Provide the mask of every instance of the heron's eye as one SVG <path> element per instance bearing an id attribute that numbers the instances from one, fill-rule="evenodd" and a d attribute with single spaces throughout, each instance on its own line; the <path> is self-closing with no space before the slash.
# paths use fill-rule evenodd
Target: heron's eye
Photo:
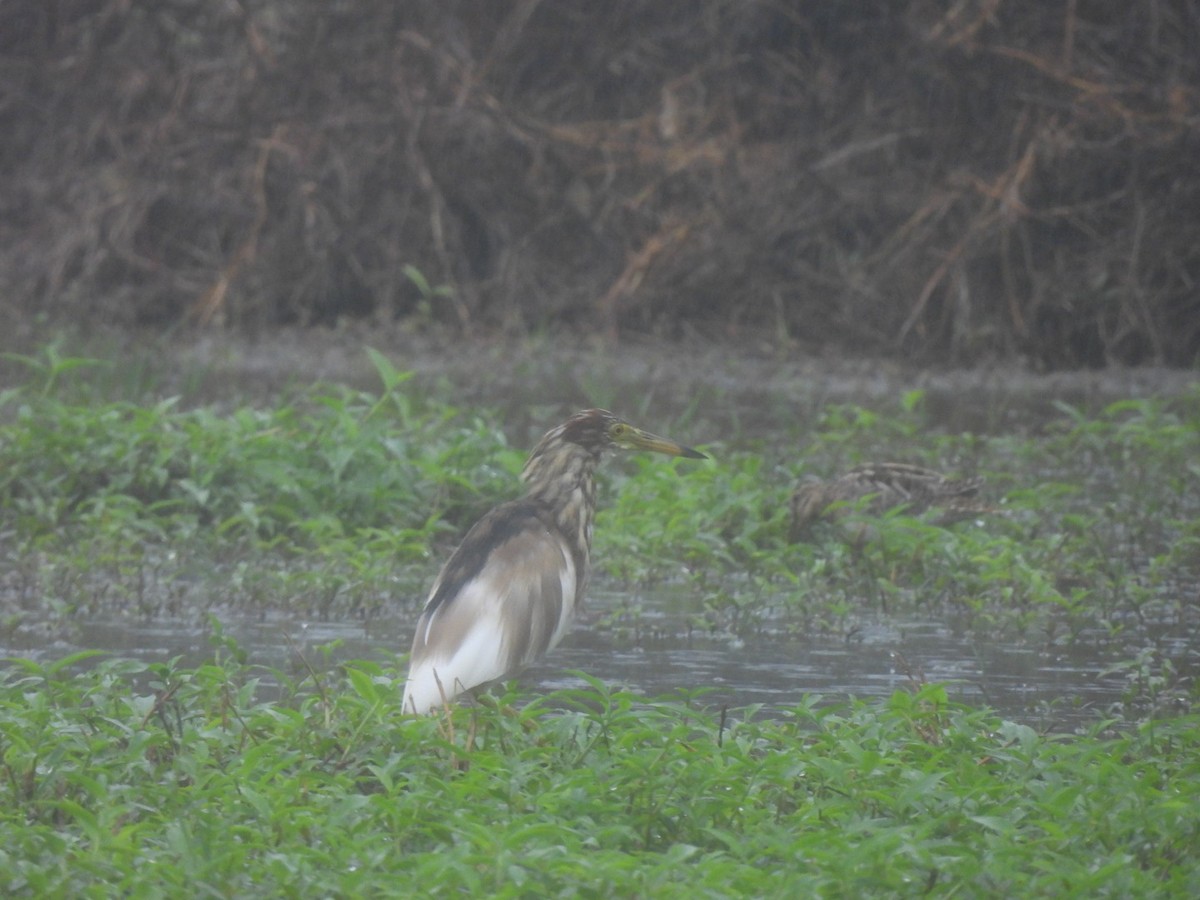
<path id="1" fill-rule="evenodd" d="M 627 437 L 630 433 L 631 427 L 624 423 L 615 423 L 610 430 L 610 435 L 613 440 L 620 440 Z"/>

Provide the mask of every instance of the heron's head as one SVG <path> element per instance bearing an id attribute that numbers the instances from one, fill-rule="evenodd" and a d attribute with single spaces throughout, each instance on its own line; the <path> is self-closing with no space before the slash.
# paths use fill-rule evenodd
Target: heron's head
<path id="1" fill-rule="evenodd" d="M 673 441 L 662 438 L 638 428 L 607 410 L 599 409 L 589 409 L 577 413 L 556 429 L 560 440 L 578 445 L 596 454 L 611 449 L 651 451 L 672 456 L 701 459 L 706 458 L 705 454 Z"/>
<path id="2" fill-rule="evenodd" d="M 816 480 L 808 480 L 796 489 L 791 498 L 790 503 L 793 519 L 808 523 L 818 518 L 828 506 L 831 501 L 827 484 Z"/>

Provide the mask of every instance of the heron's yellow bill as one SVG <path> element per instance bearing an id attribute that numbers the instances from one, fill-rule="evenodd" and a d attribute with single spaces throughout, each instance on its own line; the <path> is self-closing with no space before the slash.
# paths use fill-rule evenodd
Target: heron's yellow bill
<path id="1" fill-rule="evenodd" d="M 613 436 L 614 443 L 623 449 L 651 451 L 671 456 L 698 459 L 707 459 L 706 455 L 692 448 L 647 432 L 622 422 L 623 427 L 618 428 Z"/>

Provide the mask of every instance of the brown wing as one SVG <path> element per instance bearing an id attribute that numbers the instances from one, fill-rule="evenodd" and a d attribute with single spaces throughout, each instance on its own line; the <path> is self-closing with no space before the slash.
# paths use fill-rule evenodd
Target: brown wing
<path id="1" fill-rule="evenodd" d="M 556 646 L 571 625 L 578 597 L 579 575 L 564 538 L 531 505 L 519 502 L 499 507 L 475 525 L 447 563 L 434 587 L 416 628 L 404 701 L 404 710 L 424 714 L 465 691 L 514 674 Z"/>

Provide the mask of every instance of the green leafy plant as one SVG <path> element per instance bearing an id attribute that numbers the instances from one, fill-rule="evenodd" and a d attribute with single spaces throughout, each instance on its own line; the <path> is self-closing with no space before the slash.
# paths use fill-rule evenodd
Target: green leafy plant
<path id="1" fill-rule="evenodd" d="M 1200 869 L 1191 850 L 1200 822 L 1196 752 L 1200 723 L 1193 714 L 1105 738 L 1102 724 L 1086 735 L 1050 737 L 951 702 L 937 684 L 875 704 L 828 705 L 811 696 L 773 721 L 704 708 L 702 696 L 649 700 L 610 690 L 596 680 L 516 709 L 507 693 L 494 703 L 421 720 L 401 715 L 398 673 L 365 661 L 330 670 L 310 664 L 300 680 L 246 666 L 236 646 L 217 631 L 218 658 L 197 668 L 75 657 L 47 665 L 21 660 L 0 673 L 0 886 L 9 897 L 97 893 L 386 894 L 399 882 L 457 892 L 558 894 L 586 888 L 604 894 L 904 894 L 914 885 L 954 893 L 1180 896 L 1200 885 Z M 277 682 L 276 700 L 260 699 L 267 679 Z"/>

